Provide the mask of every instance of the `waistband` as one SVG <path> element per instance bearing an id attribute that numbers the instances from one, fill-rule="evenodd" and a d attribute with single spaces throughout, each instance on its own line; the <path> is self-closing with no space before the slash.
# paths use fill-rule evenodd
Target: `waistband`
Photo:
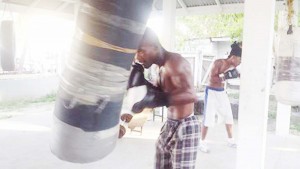
<path id="1" fill-rule="evenodd" d="M 167 123 L 172 124 L 176 124 L 184 122 L 198 120 L 197 116 L 196 116 L 193 114 L 191 114 L 191 115 L 183 119 L 177 120 L 168 118 L 167 121 Z"/>
<path id="2" fill-rule="evenodd" d="M 219 88 L 211 87 L 207 86 L 206 89 L 207 90 L 221 91 L 224 91 L 224 88 Z"/>

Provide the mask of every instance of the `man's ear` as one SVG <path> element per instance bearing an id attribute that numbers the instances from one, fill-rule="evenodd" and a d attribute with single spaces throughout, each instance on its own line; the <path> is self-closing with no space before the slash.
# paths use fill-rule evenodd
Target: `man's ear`
<path id="1" fill-rule="evenodd" d="M 154 48 L 158 53 L 161 53 L 161 47 L 157 45 L 155 45 Z"/>

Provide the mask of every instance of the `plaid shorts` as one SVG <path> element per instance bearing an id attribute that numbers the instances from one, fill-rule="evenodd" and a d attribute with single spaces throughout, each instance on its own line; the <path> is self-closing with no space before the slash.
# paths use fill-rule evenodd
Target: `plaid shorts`
<path id="1" fill-rule="evenodd" d="M 156 169 L 194 169 L 197 155 L 197 150 L 200 138 L 200 124 L 198 118 L 195 116 L 191 116 L 181 120 L 174 120 L 168 119 L 162 128 L 161 132 L 156 144 L 156 154 L 155 163 Z"/>

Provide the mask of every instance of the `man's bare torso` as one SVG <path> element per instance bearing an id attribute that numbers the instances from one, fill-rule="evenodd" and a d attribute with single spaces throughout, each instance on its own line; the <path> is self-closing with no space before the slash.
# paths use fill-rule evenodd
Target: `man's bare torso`
<path id="1" fill-rule="evenodd" d="M 227 63 L 225 59 L 219 59 L 215 61 L 210 73 L 208 81 L 208 85 L 209 87 L 218 88 L 224 88 L 224 82 L 220 76 L 222 74 L 232 67 Z"/>
<path id="2" fill-rule="evenodd" d="M 182 97 L 175 94 L 179 87 L 180 88 L 185 88 L 187 89 L 193 87 L 192 80 L 191 72 L 189 67 L 190 65 L 182 58 L 171 58 L 174 56 L 171 56 L 161 68 L 160 66 L 159 75 L 159 86 L 164 90 L 162 91 L 170 93 L 171 97 Z M 183 119 L 187 117 L 193 113 L 194 106 L 194 102 L 189 102 L 191 103 L 177 104 L 168 107 L 168 118 L 175 119 Z M 181 76 L 176 77 L 176 71 L 182 72 L 186 76 L 184 77 L 179 77 Z M 180 63 L 174 65 L 178 65 L 177 66 L 173 66 L 175 62 L 180 62 Z M 190 91 L 194 91 L 192 90 L 187 90 L 187 92 Z M 168 63 L 168 62 L 172 62 L 173 63 Z M 170 59 L 175 59 L 175 61 L 174 60 Z M 178 69 L 176 70 L 173 69 Z"/>

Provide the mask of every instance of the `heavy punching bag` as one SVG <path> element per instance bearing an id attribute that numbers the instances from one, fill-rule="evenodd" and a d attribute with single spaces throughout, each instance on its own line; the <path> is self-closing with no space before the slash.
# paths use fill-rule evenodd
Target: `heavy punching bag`
<path id="1" fill-rule="evenodd" d="M 53 138 L 50 146 L 53 153 L 60 159 L 77 163 L 84 163 L 96 161 L 106 156 L 114 149 L 119 133 L 119 124 L 120 114 L 124 93 L 126 89 L 130 68 L 139 43 L 145 30 L 145 25 L 151 11 L 152 4 L 152 0 L 81 0 L 76 26 L 76 29 L 71 51 L 70 57 L 61 76 L 60 85 L 54 111 Z"/>
<path id="2" fill-rule="evenodd" d="M 5 20 L 1 22 L 0 41 L 1 49 L 0 47 L 1 64 L 3 71 L 14 71 L 15 69 L 15 42 L 14 25 L 12 20 Z"/>
<path id="3" fill-rule="evenodd" d="M 274 86 L 274 90 L 277 101 L 281 103 L 293 106 L 300 105 L 300 28 L 294 29 L 292 34 L 287 34 L 286 32 L 282 32 L 279 36 L 279 40 L 277 56 L 276 61 L 276 81 Z"/>

